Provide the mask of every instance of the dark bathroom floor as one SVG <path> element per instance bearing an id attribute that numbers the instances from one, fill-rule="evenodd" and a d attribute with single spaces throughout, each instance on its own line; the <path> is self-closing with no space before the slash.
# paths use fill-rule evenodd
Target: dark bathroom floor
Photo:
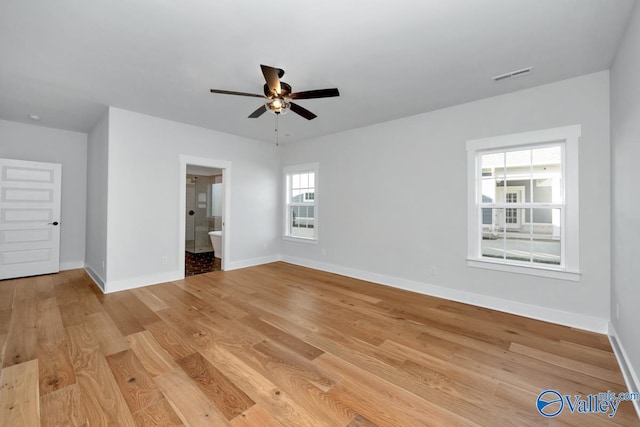
<path id="1" fill-rule="evenodd" d="M 185 252 L 185 276 L 187 277 L 199 274 L 202 274 L 221 270 L 221 262 L 220 258 L 214 258 L 214 252 L 195 253 Z"/>

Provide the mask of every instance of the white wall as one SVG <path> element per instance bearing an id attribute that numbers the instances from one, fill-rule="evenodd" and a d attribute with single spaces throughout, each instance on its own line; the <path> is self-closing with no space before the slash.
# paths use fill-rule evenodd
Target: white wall
<path id="1" fill-rule="evenodd" d="M 283 242 L 283 259 L 433 294 L 604 332 L 609 316 L 609 220 L 610 167 L 609 162 L 609 73 L 606 71 L 556 83 L 286 146 L 282 158 L 283 166 L 319 161 L 319 245 Z M 580 247 L 582 280 L 577 283 L 467 267 L 466 190 L 467 177 L 465 141 L 471 139 L 543 129 L 575 124 L 582 124 L 580 144 Z"/>
<path id="2" fill-rule="evenodd" d="M 230 232 L 229 268 L 278 259 L 280 252 L 279 190 L 280 176 L 279 151 L 274 145 L 110 107 L 109 115 L 108 211 L 107 240 L 107 291 L 176 279 L 185 273 L 179 269 L 179 235 L 184 226 L 179 220 L 181 208 L 179 201 L 180 187 L 180 154 L 232 162 L 230 217 L 226 219 Z M 162 257 L 167 257 L 167 264 L 162 264 Z"/>
<path id="3" fill-rule="evenodd" d="M 102 288 L 107 281 L 106 270 L 107 232 L 107 200 L 108 178 L 108 161 L 109 115 L 106 111 L 88 135 L 87 162 L 87 222 L 86 245 L 85 268 Z"/>
<path id="4" fill-rule="evenodd" d="M 87 134 L 7 121 L 0 120 L 0 157 L 14 159 L 62 164 L 61 210 L 60 227 L 61 238 L 60 243 L 60 266 L 61 270 L 79 268 L 84 265 L 85 251 L 86 176 Z"/>
<path id="5" fill-rule="evenodd" d="M 627 362 L 635 373 L 636 387 L 640 387 L 640 334 L 638 330 L 640 323 L 640 264 L 638 260 L 638 252 L 640 237 L 640 198 L 638 194 L 638 184 L 640 178 L 640 7 L 636 2 L 628 28 L 615 58 L 611 71 L 611 89 L 612 197 L 612 287 L 611 291 L 612 321 L 619 340 L 627 356 Z M 616 307 L 619 307 L 619 320 L 616 315 Z"/>

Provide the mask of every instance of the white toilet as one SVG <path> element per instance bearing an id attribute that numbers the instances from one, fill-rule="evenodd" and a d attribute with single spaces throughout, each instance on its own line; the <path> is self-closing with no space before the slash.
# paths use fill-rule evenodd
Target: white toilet
<path id="1" fill-rule="evenodd" d="M 208 233 L 210 237 L 214 251 L 214 256 L 221 259 L 222 257 L 222 232 L 221 230 L 219 231 L 211 231 Z"/>

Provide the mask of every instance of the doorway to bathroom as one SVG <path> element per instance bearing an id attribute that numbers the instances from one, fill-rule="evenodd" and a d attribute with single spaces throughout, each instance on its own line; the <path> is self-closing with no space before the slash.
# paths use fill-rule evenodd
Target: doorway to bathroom
<path id="1" fill-rule="evenodd" d="M 182 267 L 185 277 L 216 271 L 223 270 L 225 265 L 228 228 L 226 224 L 229 210 L 229 193 L 230 163 L 203 158 L 197 158 L 189 156 L 181 156 L 181 210 L 180 214 L 182 226 L 181 231 L 181 255 Z"/>
<path id="2" fill-rule="evenodd" d="M 185 235 L 185 276 L 189 276 L 221 270 L 221 256 L 222 210 L 222 188 L 223 178 L 221 169 L 187 165 L 185 206 L 186 212 Z"/>

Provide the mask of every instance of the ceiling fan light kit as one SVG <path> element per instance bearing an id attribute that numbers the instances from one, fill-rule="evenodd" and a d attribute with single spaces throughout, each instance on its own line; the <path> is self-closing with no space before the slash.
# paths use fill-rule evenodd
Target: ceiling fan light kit
<path id="1" fill-rule="evenodd" d="M 277 115 L 286 113 L 288 109 L 310 121 L 317 117 L 314 113 L 291 101 L 293 99 L 300 100 L 333 97 L 339 96 L 339 92 L 337 88 L 313 90 L 294 93 L 290 85 L 280 80 L 284 74 L 284 70 L 277 68 L 264 65 L 261 65 L 261 69 L 266 82 L 263 87 L 264 95 L 233 91 L 214 89 L 209 90 L 213 93 L 263 98 L 267 101 L 247 117 L 252 118 L 258 118 L 267 111 L 273 112 Z"/>

